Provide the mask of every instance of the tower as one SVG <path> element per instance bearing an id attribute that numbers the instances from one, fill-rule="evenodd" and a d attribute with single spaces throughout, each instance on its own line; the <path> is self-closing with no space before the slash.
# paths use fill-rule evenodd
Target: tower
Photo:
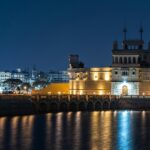
<path id="1" fill-rule="evenodd" d="M 126 27 L 124 27 L 123 32 L 123 37 L 125 41 L 126 39 L 126 35 L 127 31 Z"/>

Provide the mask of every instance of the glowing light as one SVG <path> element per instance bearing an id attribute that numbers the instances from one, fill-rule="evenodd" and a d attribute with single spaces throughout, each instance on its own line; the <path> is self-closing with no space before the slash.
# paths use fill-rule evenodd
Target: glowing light
<path id="1" fill-rule="evenodd" d="M 80 95 L 83 95 L 83 91 L 80 91 Z"/>
<path id="2" fill-rule="evenodd" d="M 49 90 L 48 95 L 51 95 L 51 92 Z"/>
<path id="3" fill-rule="evenodd" d="M 122 112 L 124 117 L 126 117 L 128 113 L 127 111 L 124 111 Z"/>
<path id="4" fill-rule="evenodd" d="M 123 81 L 123 85 L 127 85 L 127 81 Z"/>
<path id="5" fill-rule="evenodd" d="M 87 80 L 87 77 L 84 77 L 83 80 Z"/>
<path id="6" fill-rule="evenodd" d="M 98 80 L 98 73 L 94 73 L 94 75 L 93 80 L 96 81 Z"/>
<path id="7" fill-rule="evenodd" d="M 94 95 L 97 93 L 93 92 Z"/>
<path id="8" fill-rule="evenodd" d="M 109 81 L 110 80 L 110 76 L 107 72 L 105 75 L 105 81 Z"/>
<path id="9" fill-rule="evenodd" d="M 58 95 L 61 95 L 61 92 L 59 90 Z"/>
<path id="10" fill-rule="evenodd" d="M 104 94 L 102 90 L 100 90 L 99 93 L 99 95 L 103 95 Z"/>

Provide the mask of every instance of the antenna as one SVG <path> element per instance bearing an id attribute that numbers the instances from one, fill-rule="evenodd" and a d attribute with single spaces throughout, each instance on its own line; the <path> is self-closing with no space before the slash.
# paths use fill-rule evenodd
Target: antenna
<path id="1" fill-rule="evenodd" d="M 139 31 L 140 33 L 140 38 L 142 41 L 143 37 L 143 27 L 141 26 Z"/>

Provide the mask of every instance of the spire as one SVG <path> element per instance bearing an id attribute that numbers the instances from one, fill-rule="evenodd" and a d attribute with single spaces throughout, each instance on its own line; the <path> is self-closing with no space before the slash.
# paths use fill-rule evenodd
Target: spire
<path id="1" fill-rule="evenodd" d="M 123 32 L 123 37 L 125 41 L 126 39 L 126 35 L 127 31 L 126 27 L 124 27 Z"/>
<path id="2" fill-rule="evenodd" d="M 143 27 L 141 26 L 139 31 L 140 33 L 140 38 L 142 41 L 143 36 L 142 38 L 143 34 Z"/>

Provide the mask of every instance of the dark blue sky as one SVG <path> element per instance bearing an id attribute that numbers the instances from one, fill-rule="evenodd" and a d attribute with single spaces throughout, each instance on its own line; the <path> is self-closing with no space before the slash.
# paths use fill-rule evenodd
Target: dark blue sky
<path id="1" fill-rule="evenodd" d="M 150 37 L 150 2 L 143 0 L 89 0 L 34 0 L 36 1 L 28 0 L 4 0 L 0 2 L 0 70 L 11 69 L 19 67 L 23 68 L 27 67 L 31 68 L 35 64 L 38 68 L 43 70 L 56 69 L 67 69 L 68 57 L 69 54 L 79 54 L 81 59 L 84 61 L 87 67 L 102 66 L 106 66 L 111 64 L 111 56 L 112 42 L 116 39 L 120 41 L 122 40 L 122 30 L 125 23 L 128 29 L 127 36 L 131 38 L 137 38 L 141 20 L 144 28 L 144 38 L 146 41 L 146 45 Z"/>

